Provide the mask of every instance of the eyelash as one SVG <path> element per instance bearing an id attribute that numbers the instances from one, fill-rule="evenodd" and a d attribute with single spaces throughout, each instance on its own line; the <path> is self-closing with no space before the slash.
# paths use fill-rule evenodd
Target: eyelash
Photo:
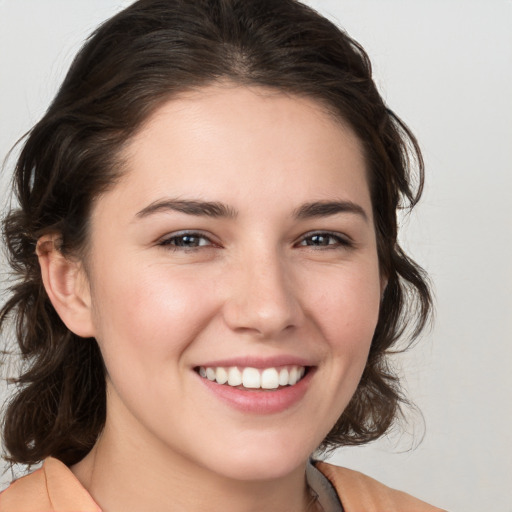
<path id="1" fill-rule="evenodd" d="M 336 249 L 341 248 L 351 248 L 355 245 L 349 238 L 338 233 L 334 232 L 320 231 L 315 232 L 307 233 L 301 237 L 300 241 L 297 245 L 304 247 L 312 248 L 315 250 L 319 249 L 328 250 Z M 304 244 L 302 243 L 314 238 L 315 237 L 319 237 L 333 240 L 335 243 L 321 244 Z"/>
<path id="2" fill-rule="evenodd" d="M 343 248 L 351 248 L 355 245 L 351 240 L 346 237 L 334 232 L 320 231 L 305 233 L 294 246 L 305 247 L 315 250 L 329 250 Z M 218 246 L 207 236 L 200 232 L 190 231 L 184 231 L 173 235 L 160 241 L 157 245 L 176 251 L 180 250 L 189 252 L 198 250 L 204 247 Z M 304 242 L 310 241 L 316 237 L 323 238 L 335 243 L 317 244 L 314 243 L 310 244 Z M 183 245 L 183 242 L 188 238 L 194 241 L 196 245 Z M 205 241 L 208 243 L 203 243 Z"/>
<path id="3" fill-rule="evenodd" d="M 216 245 L 211 241 L 212 240 L 203 234 L 203 233 L 191 231 L 184 231 L 173 235 L 160 241 L 158 245 L 168 248 L 174 251 L 182 250 L 187 251 L 192 251 L 200 249 L 202 247 L 210 247 Z M 183 242 L 185 238 L 196 239 L 199 241 L 199 245 L 193 245 L 187 246 L 175 242 Z M 209 243 L 203 244 L 200 242 L 205 240 Z"/>

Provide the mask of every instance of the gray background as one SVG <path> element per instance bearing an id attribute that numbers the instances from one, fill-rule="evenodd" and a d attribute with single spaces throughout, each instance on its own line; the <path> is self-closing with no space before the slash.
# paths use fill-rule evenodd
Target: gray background
<path id="1" fill-rule="evenodd" d="M 339 450 L 333 457 L 336 463 L 352 467 L 454 512 L 512 512 L 512 133 L 512 1 L 506 0 L 319 0 L 308 2 L 346 29 L 370 53 L 378 86 L 391 107 L 409 124 L 421 142 L 427 166 L 427 184 L 423 202 L 406 222 L 402 234 L 403 243 L 430 273 L 436 288 L 437 316 L 435 326 L 414 349 L 397 359 L 403 368 L 410 395 L 423 414 L 413 414 L 403 434 L 396 434 L 366 447 Z M 12 145 L 44 112 L 80 43 L 98 23 L 131 2 L 115 0 L 0 0 L 0 158 L 4 157 Z M 0 178 L 2 207 L 6 198 L 7 171 Z"/>

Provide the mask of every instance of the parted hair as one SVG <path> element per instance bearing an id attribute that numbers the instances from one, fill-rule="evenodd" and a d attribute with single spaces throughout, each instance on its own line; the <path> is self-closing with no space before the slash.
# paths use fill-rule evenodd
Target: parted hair
<path id="1" fill-rule="evenodd" d="M 388 432 L 406 401 L 400 382 L 389 361 L 401 338 L 415 339 L 428 321 L 432 299 L 425 272 L 403 252 L 397 240 L 398 210 L 415 206 L 423 187 L 423 160 L 416 140 L 405 124 L 386 106 L 373 81 L 370 62 L 362 47 L 334 24 L 310 8 L 294 0 L 139 0 L 101 25 L 86 42 L 74 60 L 58 92 L 42 119 L 26 135 L 14 170 L 13 185 L 15 203 L 3 220 L 3 233 L 13 278 L 0 314 L 0 323 L 5 341 L 12 325 L 16 343 L 15 353 L 22 360 L 14 391 L 4 411 L 3 428 L 5 459 L 30 465 L 52 455 L 70 466 L 86 456 L 104 427 L 106 411 L 105 367 L 96 340 L 81 338 L 66 328 L 45 293 L 35 249 L 40 236 L 58 233 L 60 251 L 67 257 L 82 257 L 87 253 L 89 219 L 94 200 L 122 177 L 119 155 L 128 141 L 158 107 L 178 94 L 220 81 L 265 87 L 319 101 L 356 133 L 364 148 L 372 203 L 380 268 L 387 281 L 366 367 L 353 398 L 322 444 L 323 449 L 366 443 Z"/>

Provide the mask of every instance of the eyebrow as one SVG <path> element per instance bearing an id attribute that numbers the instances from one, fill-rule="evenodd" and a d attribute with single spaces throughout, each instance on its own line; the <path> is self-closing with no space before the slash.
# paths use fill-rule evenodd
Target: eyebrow
<path id="1" fill-rule="evenodd" d="M 347 213 L 359 215 L 368 223 L 368 217 L 364 209 L 359 205 L 351 201 L 319 201 L 304 204 L 294 211 L 294 216 L 299 219 L 305 219 L 335 215 L 341 213 Z"/>
<path id="2" fill-rule="evenodd" d="M 169 211 L 174 211 L 196 216 L 221 217 L 233 218 L 237 216 L 236 210 L 220 202 L 214 202 L 194 200 L 184 200 L 178 199 L 166 198 L 155 201 L 138 212 L 135 217 L 143 218 L 155 213 Z"/>
<path id="3" fill-rule="evenodd" d="M 174 211 L 195 216 L 203 216 L 217 218 L 236 218 L 238 212 L 233 208 L 223 203 L 206 201 L 165 198 L 155 201 L 141 210 L 136 215 L 137 218 L 144 218 L 156 213 L 170 211 Z M 359 205 L 350 201 L 319 201 L 307 203 L 302 205 L 294 211 L 293 216 L 299 220 L 322 217 L 325 217 L 342 213 L 347 213 L 359 215 L 366 221 L 368 221 L 368 217 L 364 209 Z"/>

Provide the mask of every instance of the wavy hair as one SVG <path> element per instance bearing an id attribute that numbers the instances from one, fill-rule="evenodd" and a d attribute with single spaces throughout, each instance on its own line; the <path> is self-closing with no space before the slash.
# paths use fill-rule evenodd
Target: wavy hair
<path id="1" fill-rule="evenodd" d="M 7 460 L 31 464 L 53 455 L 71 466 L 90 451 L 104 425 L 106 412 L 105 371 L 96 340 L 80 338 L 67 329 L 55 311 L 45 291 L 35 251 L 36 242 L 42 235 L 59 232 L 62 254 L 79 257 L 87 248 L 89 216 L 95 197 L 114 185 L 122 174 L 118 158 L 125 144 L 160 105 L 182 92 L 225 80 L 238 84 L 262 86 L 317 100 L 355 131 L 365 150 L 381 271 L 388 279 L 366 368 L 352 400 L 322 444 L 322 448 L 365 443 L 385 434 L 405 401 L 398 379 L 389 364 L 389 354 L 406 331 L 414 339 L 426 324 L 432 304 L 426 273 L 403 252 L 397 240 L 397 210 L 415 206 L 423 187 L 423 163 L 418 144 L 406 125 L 386 106 L 373 81 L 370 61 L 361 46 L 336 26 L 310 8 L 294 0 L 139 0 L 101 25 L 81 48 L 48 111 L 27 135 L 14 170 L 13 189 L 18 204 L 3 219 L 4 236 L 15 281 L 0 312 L 0 326 L 4 332 L 12 321 L 23 367 L 2 424 Z"/>

